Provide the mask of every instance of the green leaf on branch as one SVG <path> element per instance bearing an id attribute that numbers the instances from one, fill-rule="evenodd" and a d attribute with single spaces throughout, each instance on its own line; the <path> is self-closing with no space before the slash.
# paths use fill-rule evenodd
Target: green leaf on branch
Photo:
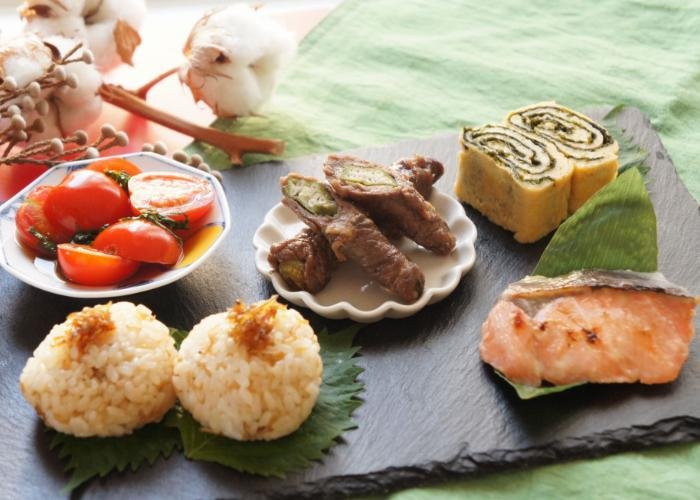
<path id="1" fill-rule="evenodd" d="M 363 370 L 357 366 L 355 356 L 359 348 L 351 346 L 353 339 L 359 328 L 357 324 L 332 335 L 323 330 L 318 335 L 323 363 L 323 378 L 317 403 L 309 417 L 297 431 L 285 437 L 271 441 L 239 441 L 204 432 L 188 412 L 180 408 L 168 415 L 166 424 L 179 429 L 185 454 L 189 459 L 214 462 L 244 472 L 267 476 L 284 477 L 288 473 L 310 466 L 314 461 L 321 460 L 328 449 L 335 445 L 343 432 L 358 427 L 352 418 L 352 413 L 362 403 L 358 397 L 364 385 L 356 379 Z"/>

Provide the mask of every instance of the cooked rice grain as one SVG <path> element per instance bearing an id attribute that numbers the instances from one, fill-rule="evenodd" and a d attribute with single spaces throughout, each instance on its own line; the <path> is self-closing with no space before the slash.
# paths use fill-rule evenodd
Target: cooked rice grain
<path id="1" fill-rule="evenodd" d="M 270 321 L 266 341 L 252 348 L 231 332 L 234 328 L 229 312 L 210 315 L 196 325 L 182 344 L 176 360 L 173 382 L 180 402 L 207 431 L 240 440 L 271 440 L 287 435 L 299 428 L 311 412 L 318 396 L 321 382 L 322 366 L 318 341 L 307 321 L 296 310 L 290 310 L 272 300 L 265 303 L 276 310 Z"/>
<path id="2" fill-rule="evenodd" d="M 107 310 L 114 326 L 111 331 L 76 342 L 75 316 L 70 316 L 64 323 L 54 326 L 29 359 L 20 377 L 20 386 L 25 398 L 34 408 L 47 425 L 59 431 L 81 437 L 94 436 L 117 436 L 127 434 L 148 423 L 159 421 L 176 401 L 172 380 L 173 365 L 176 351 L 167 327 L 155 318 L 147 307 L 126 302 L 120 302 L 85 309 L 76 315 L 88 315 Z"/>

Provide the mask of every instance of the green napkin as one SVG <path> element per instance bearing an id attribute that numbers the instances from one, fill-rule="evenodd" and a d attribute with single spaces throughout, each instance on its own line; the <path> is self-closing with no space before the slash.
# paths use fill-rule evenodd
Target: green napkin
<path id="1" fill-rule="evenodd" d="M 219 126 L 244 133 L 286 139 L 288 156 L 374 145 L 457 130 L 462 126 L 501 120 L 509 109 L 552 98 L 575 109 L 608 104 L 628 104 L 642 109 L 653 121 L 690 191 L 700 200 L 700 69 L 700 3 L 635 0 L 584 2 L 521 1 L 517 0 L 482 1 L 350 0 L 340 6 L 303 40 L 296 60 L 271 103 L 262 111 L 263 117 L 245 119 L 235 123 L 220 119 Z M 210 148 L 202 147 L 213 165 L 224 168 L 228 163 L 222 155 L 212 155 Z"/>
<path id="2" fill-rule="evenodd" d="M 288 156 L 388 143 L 405 138 L 428 136 L 470 125 L 501 120 L 510 109 L 551 98 L 573 108 L 623 104 L 639 107 L 650 117 L 695 199 L 700 197 L 700 3 L 641 0 L 614 0 L 591 2 L 568 2 L 504 0 L 486 1 L 347 0 L 302 41 L 298 57 L 263 116 L 234 122 L 218 121 L 218 126 L 243 133 L 286 139 Z M 516 497 L 541 498 L 583 497 L 588 498 L 697 498 L 700 481 L 700 445 L 684 445 L 494 475 L 459 483 L 402 492 L 398 498 L 509 498 Z M 192 149 L 206 153 L 208 161 L 219 168 L 228 166 L 226 158 L 199 144 Z"/>

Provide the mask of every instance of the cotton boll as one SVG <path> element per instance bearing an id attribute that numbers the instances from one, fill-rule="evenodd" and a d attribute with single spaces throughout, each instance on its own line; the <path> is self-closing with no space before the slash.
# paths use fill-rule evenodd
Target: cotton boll
<path id="1" fill-rule="evenodd" d="M 0 78 L 12 76 L 19 87 L 23 87 L 41 76 L 52 63 L 52 57 L 51 50 L 36 36 L 32 34 L 25 34 L 20 36 L 6 37 L 0 37 Z"/>
<path id="2" fill-rule="evenodd" d="M 94 65 L 80 61 L 71 63 L 64 66 L 69 75 L 74 75 L 77 80 L 77 88 L 63 86 L 51 94 L 50 99 L 55 105 L 50 112 L 57 114 L 56 125 L 63 134 L 69 134 L 74 130 L 86 127 L 97 119 L 101 111 L 102 101 L 99 93 L 99 89 L 102 83 L 102 77 Z M 59 37 L 50 37 L 45 40 L 57 47 L 62 54 L 66 54 L 75 45 L 75 41 Z M 75 53 L 75 58 L 81 57 L 82 49 Z"/>
<path id="3" fill-rule="evenodd" d="M 99 95 L 99 88 L 102 82 L 101 76 L 94 65 L 80 61 L 60 66 L 69 80 L 71 74 L 78 81 L 74 89 L 67 86 L 43 88 L 31 99 L 26 95 L 18 97 L 15 103 L 20 105 L 26 123 L 33 123 L 40 115 L 45 126 L 42 132 L 32 132 L 32 140 L 66 135 L 79 128 L 83 128 L 96 120 L 101 110 L 102 101 Z M 43 40 L 31 33 L 25 33 L 19 36 L 0 40 L 0 78 L 12 77 L 20 88 L 40 78 L 49 71 L 53 61 L 52 47 L 62 55 L 66 54 L 76 45 L 76 41 L 53 35 Z M 71 58 L 80 58 L 83 49 L 79 49 Z M 46 111 L 46 104 L 38 106 L 41 101 L 48 102 L 48 113 L 40 114 Z M 30 106 L 23 102 L 28 100 L 32 102 Z"/>
<path id="4" fill-rule="evenodd" d="M 188 60 L 180 69 L 179 77 L 191 90 L 195 99 L 204 101 L 219 116 L 243 116 L 251 114 L 270 98 L 278 81 L 282 69 L 295 53 L 296 43 L 294 35 L 261 12 L 245 4 L 236 4 L 224 9 L 210 12 L 195 24 L 184 48 L 184 53 Z"/>
<path id="5" fill-rule="evenodd" d="M 146 6 L 144 0 L 88 0 L 86 10 L 93 12 L 86 20 L 87 35 L 86 40 L 89 46 L 96 56 L 96 64 L 104 70 L 113 67 L 121 62 L 131 63 L 131 59 L 134 51 L 141 41 L 138 31 L 146 14 Z"/>
<path id="6" fill-rule="evenodd" d="M 104 71 L 108 70 L 122 62 L 130 63 L 134 51 L 141 41 L 138 32 L 146 12 L 145 0 L 60 0 L 26 0 L 19 10 L 26 22 L 25 29 L 43 36 L 59 35 L 83 41 L 94 53 L 97 66 Z"/>
<path id="7" fill-rule="evenodd" d="M 22 88 L 43 75 L 46 70 L 52 63 L 52 54 L 50 49 L 36 36 L 32 34 L 24 34 L 20 36 L 8 37 L 0 37 L 0 78 L 4 79 L 11 78 L 14 82 L 16 88 Z M 21 96 L 7 103 L 17 105 L 17 109 L 22 109 Z M 8 119 L 0 119 L 0 130 L 4 130 L 9 124 Z M 33 121 L 30 116 L 37 112 L 24 113 L 25 120 L 29 123 Z"/>

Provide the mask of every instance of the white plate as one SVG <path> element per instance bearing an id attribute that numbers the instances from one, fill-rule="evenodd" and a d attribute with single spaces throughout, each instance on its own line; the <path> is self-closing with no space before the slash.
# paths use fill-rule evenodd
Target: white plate
<path id="1" fill-rule="evenodd" d="M 201 235 L 201 244 L 197 250 L 186 254 L 184 259 L 174 267 L 161 270 L 154 266 L 148 266 L 133 277 L 121 284 L 97 287 L 76 285 L 63 279 L 56 271 L 55 261 L 35 257 L 31 252 L 23 248 L 16 240 L 15 221 L 16 210 L 33 188 L 43 185 L 57 185 L 69 172 L 83 168 L 96 160 L 86 160 L 61 164 L 49 170 L 0 207 L 0 266 L 17 278 L 30 285 L 46 291 L 60 295 L 79 298 L 105 298 L 122 296 L 150 290 L 173 282 L 189 274 L 202 264 L 223 240 L 230 229 L 230 217 L 228 204 L 222 186 L 212 175 L 162 156 L 150 153 L 137 153 L 120 156 L 134 163 L 144 172 L 157 171 L 182 172 L 206 179 L 212 184 L 216 199 L 212 210 L 205 220 Z M 194 243 L 193 237 L 187 240 L 186 248 Z"/>
<path id="2" fill-rule="evenodd" d="M 255 261 L 257 269 L 271 281 L 276 291 L 283 297 L 294 304 L 307 307 L 322 316 L 332 319 L 350 318 L 359 322 L 375 322 L 385 317 L 402 318 L 415 314 L 427 305 L 434 303 L 448 296 L 457 286 L 462 276 L 472 268 L 475 260 L 476 229 L 471 220 L 467 217 L 461 204 L 454 199 L 433 189 L 430 201 L 448 224 L 456 239 L 456 248 L 449 256 L 440 256 L 427 251 L 406 238 L 402 238 L 397 244 L 398 248 L 421 268 L 426 278 L 424 293 L 416 302 L 408 304 L 397 301 L 353 262 L 344 262 L 334 272 L 330 281 L 322 291 L 314 295 L 307 292 L 290 289 L 278 273 L 274 272 L 267 259 L 271 245 L 293 237 L 306 226 L 296 216 L 292 211 L 280 203 L 275 206 L 267 213 L 263 223 L 255 233 L 253 243 L 256 249 Z"/>

